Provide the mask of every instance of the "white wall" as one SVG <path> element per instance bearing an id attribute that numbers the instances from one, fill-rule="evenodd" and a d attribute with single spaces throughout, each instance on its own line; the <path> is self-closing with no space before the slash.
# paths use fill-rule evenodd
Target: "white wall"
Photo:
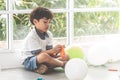
<path id="1" fill-rule="evenodd" d="M 21 65 L 22 61 L 21 63 L 21 58 L 19 53 L 15 53 L 11 52 L 12 53 L 5 52 L 1 53 L 3 52 L 0 52 L 0 66 L 2 69 L 11 68 L 22 67 L 22 63 Z"/>

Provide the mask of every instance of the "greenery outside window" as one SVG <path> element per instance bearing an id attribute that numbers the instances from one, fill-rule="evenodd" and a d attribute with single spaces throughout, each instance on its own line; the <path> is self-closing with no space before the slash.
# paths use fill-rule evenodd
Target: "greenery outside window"
<path id="1" fill-rule="evenodd" d="M 97 8 L 110 7 L 119 7 L 119 3 L 120 1 L 118 0 L 74 0 L 74 7 L 77 8 Z"/>
<path id="2" fill-rule="evenodd" d="M 119 12 L 90 12 L 92 13 L 88 12 L 77 12 L 79 13 L 75 13 L 74 22 L 74 33 L 75 39 L 74 37 L 75 42 L 79 42 L 81 43 L 85 42 L 83 43 L 90 42 L 94 42 L 95 40 L 96 39 L 100 41 L 102 39 L 98 38 L 98 36 L 112 34 L 118 34 L 119 32 L 119 19 L 118 15 L 119 17 Z M 82 37 L 82 38 L 81 40 L 81 36 L 89 36 L 87 40 L 87 37 Z M 96 38 L 91 37 L 90 39 L 90 36 L 96 36 Z"/>
<path id="3" fill-rule="evenodd" d="M 0 10 L 6 10 L 6 0 L 0 0 Z"/>
<path id="4" fill-rule="evenodd" d="M 7 15 L 1 14 L 0 15 L 0 48 L 6 49 L 7 47 L 7 40 L 6 37 L 7 35 L 6 32 L 7 34 L 6 30 L 7 32 L 6 27 L 6 19 Z"/>
<path id="5" fill-rule="evenodd" d="M 56 9 L 65 8 L 66 6 L 66 0 L 15 0 L 14 5 L 14 9 L 20 10 L 23 9 L 32 9 L 39 6 L 49 8 Z"/>
<path id="6" fill-rule="evenodd" d="M 86 36 L 91 35 L 98 35 L 113 34 L 118 33 L 119 29 L 119 19 L 118 15 L 119 17 L 119 12 L 90 12 L 92 13 L 88 12 L 82 12 L 84 13 L 80 12 L 82 13 L 78 12 L 80 13 L 75 13 L 74 22 L 75 26 L 74 24 L 74 32 L 75 36 L 81 36 L 79 35 L 83 36 L 88 35 Z"/>

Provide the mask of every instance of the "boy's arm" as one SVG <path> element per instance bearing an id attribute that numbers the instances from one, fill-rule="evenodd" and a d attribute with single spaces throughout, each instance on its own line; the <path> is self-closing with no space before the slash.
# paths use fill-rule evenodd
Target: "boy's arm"
<path id="1" fill-rule="evenodd" d="M 35 50 L 34 50 L 30 52 L 34 55 L 37 55 L 41 53 L 46 53 L 50 55 L 53 54 L 53 50 L 52 49 L 43 51 L 41 49 Z"/>
<path id="2" fill-rule="evenodd" d="M 41 51 L 40 54 L 42 52 L 43 53 L 44 52 L 51 55 L 54 54 L 56 54 L 60 52 L 62 47 L 61 45 L 57 45 L 53 48 L 45 51 Z"/>

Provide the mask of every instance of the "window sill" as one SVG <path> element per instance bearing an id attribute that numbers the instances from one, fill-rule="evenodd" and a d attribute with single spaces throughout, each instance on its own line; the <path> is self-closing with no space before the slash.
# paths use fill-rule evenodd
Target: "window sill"
<path id="1" fill-rule="evenodd" d="M 5 49 L 0 49 L 0 54 L 8 53 L 12 53 L 16 51 Z"/>

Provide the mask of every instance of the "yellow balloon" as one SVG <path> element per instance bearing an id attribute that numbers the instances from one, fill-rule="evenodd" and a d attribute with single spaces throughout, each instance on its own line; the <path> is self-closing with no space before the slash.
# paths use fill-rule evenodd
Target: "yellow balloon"
<path id="1" fill-rule="evenodd" d="M 68 48 L 67 47 L 65 51 L 67 52 L 70 57 L 70 59 L 74 58 L 78 58 L 83 59 L 84 57 L 84 53 L 82 49 L 83 48 L 81 48 L 78 46 L 72 46 Z"/>

